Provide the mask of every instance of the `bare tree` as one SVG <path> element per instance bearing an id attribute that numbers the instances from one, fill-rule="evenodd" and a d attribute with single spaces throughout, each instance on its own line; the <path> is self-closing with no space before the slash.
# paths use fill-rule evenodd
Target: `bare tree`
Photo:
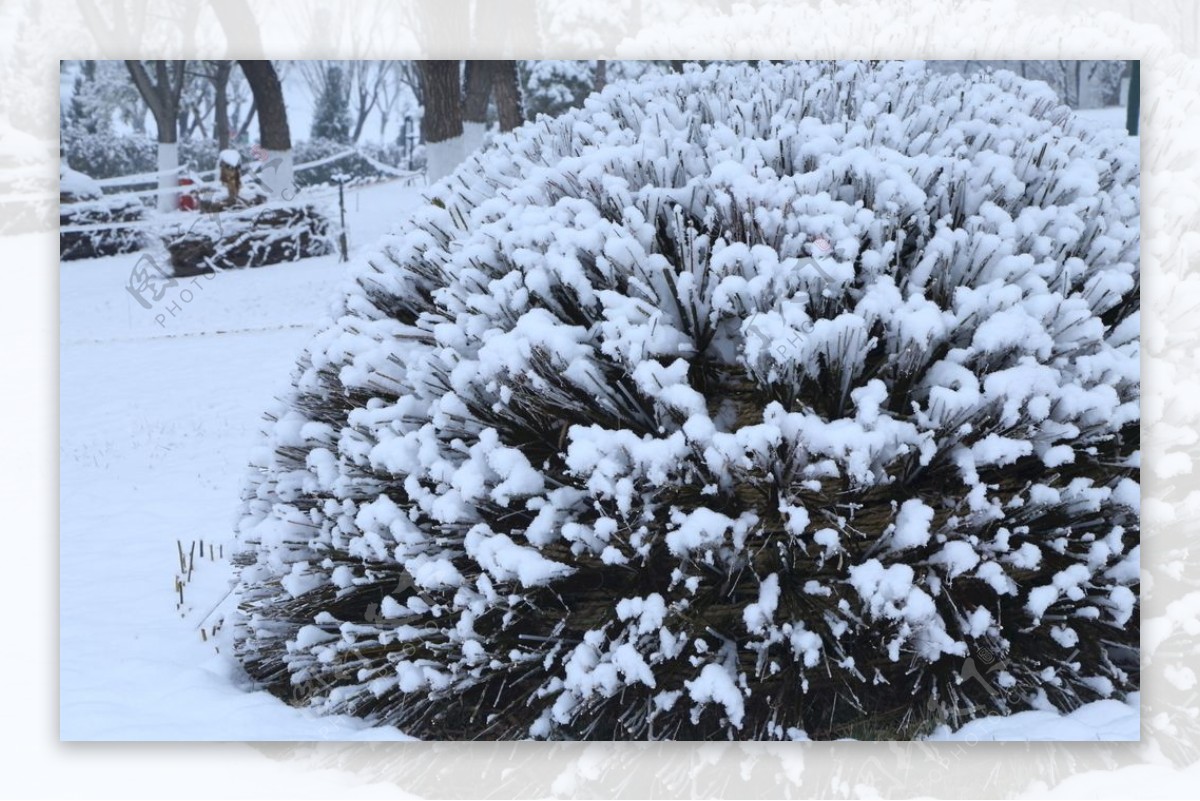
<path id="1" fill-rule="evenodd" d="M 229 83 L 232 70 L 233 62 L 229 60 L 214 60 L 205 62 L 206 70 L 205 75 L 212 84 L 214 96 L 213 105 L 214 135 L 219 148 L 223 150 L 229 148 L 231 141 L 229 99 Z"/>
<path id="2" fill-rule="evenodd" d="M 385 60 L 350 62 L 351 90 L 354 103 L 353 108 L 354 120 L 351 136 L 351 142 L 357 142 L 361 136 L 368 117 L 380 102 L 383 90 L 395 62 Z"/>
<path id="3" fill-rule="evenodd" d="M 403 62 L 391 61 L 383 74 L 383 79 L 380 85 L 378 102 L 379 128 L 380 140 L 386 137 L 388 124 L 399 103 L 400 98 L 411 90 L 403 75 L 404 65 L 412 62 Z"/>
<path id="4" fill-rule="evenodd" d="M 239 69 L 231 69 L 226 91 L 229 103 L 229 123 L 232 142 L 243 141 L 247 133 L 250 124 L 257 117 L 257 108 L 244 73 Z"/>
<path id="5" fill-rule="evenodd" d="M 326 60 L 305 60 L 295 62 L 294 66 L 307 87 L 314 102 L 326 90 L 330 67 L 341 62 Z"/>
<path id="6" fill-rule="evenodd" d="M 160 211 L 173 211 L 177 204 L 178 169 L 179 165 L 177 125 L 181 95 L 185 78 L 185 61 L 154 61 L 149 63 L 154 74 L 152 79 L 145 64 L 139 60 L 126 60 L 126 65 L 133 82 L 155 119 L 157 128 L 158 154 L 157 160 L 158 184 L 157 206 Z"/>
<path id="7" fill-rule="evenodd" d="M 205 122 L 213 115 L 215 107 L 215 89 L 203 62 L 199 62 L 201 68 L 197 70 L 193 68 L 198 62 L 191 62 L 185 71 L 183 89 L 181 94 L 179 110 L 179 138 L 190 139 L 198 130 L 202 138 L 208 138 L 209 133 Z"/>

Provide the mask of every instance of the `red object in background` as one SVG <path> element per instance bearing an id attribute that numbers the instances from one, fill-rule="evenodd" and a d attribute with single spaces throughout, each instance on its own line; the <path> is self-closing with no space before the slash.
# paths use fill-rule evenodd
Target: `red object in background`
<path id="1" fill-rule="evenodd" d="M 193 211 L 198 210 L 199 206 L 198 200 L 194 192 L 186 190 L 180 191 L 178 205 L 180 210 L 184 210 Z M 178 183 L 181 188 L 196 184 L 192 178 L 185 176 L 180 176 Z"/>

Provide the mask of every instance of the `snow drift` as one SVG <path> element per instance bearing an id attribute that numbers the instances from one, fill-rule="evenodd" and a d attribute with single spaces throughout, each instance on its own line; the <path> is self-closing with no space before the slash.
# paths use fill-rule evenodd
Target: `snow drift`
<path id="1" fill-rule="evenodd" d="M 516 130 L 431 189 L 427 203 L 359 267 L 330 324 L 300 358 L 293 392 L 272 411 L 242 511 L 237 653 L 251 676 L 293 702 L 363 716 L 429 738 L 784 738 L 909 735 L 937 723 L 1045 707 L 1067 710 L 1138 687 L 1139 311 L 1137 152 L 1121 134 L 1086 129 L 1045 88 L 1004 72 L 967 78 L 929 75 L 919 63 L 724 66 L 608 88 L 577 111 Z"/>

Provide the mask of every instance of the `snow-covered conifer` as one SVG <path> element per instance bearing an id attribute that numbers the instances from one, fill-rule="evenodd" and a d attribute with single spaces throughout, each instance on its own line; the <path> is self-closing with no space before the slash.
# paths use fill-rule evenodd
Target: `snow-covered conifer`
<path id="1" fill-rule="evenodd" d="M 292 392 L 272 411 L 244 507 L 236 649 L 249 674 L 279 694 L 323 710 L 356 714 L 427 738 L 782 738 L 843 736 L 865 721 L 897 734 L 933 720 L 1048 706 L 1067 709 L 1138 685 L 1139 371 L 1138 160 L 1124 133 L 1089 129 L 1044 88 L 1008 73 L 936 77 L 914 62 L 713 66 L 608 88 L 578 110 L 522 127 L 430 189 L 430 200 L 359 266 L 329 325 L 302 354 Z"/>

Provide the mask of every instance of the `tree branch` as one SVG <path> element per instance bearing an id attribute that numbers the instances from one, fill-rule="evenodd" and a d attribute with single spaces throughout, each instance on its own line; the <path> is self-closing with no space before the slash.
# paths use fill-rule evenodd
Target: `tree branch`
<path id="1" fill-rule="evenodd" d="M 160 99 L 157 88 L 152 82 L 141 61 L 135 60 L 126 60 L 125 63 L 133 81 L 140 94 L 155 117 L 156 121 L 161 125 L 165 111 Z"/>

